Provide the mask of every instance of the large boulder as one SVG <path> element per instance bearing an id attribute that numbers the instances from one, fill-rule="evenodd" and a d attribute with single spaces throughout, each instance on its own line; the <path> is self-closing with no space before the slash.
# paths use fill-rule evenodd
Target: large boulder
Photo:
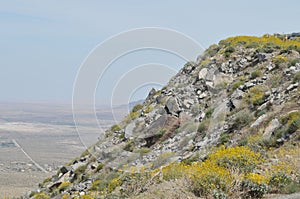
<path id="1" fill-rule="evenodd" d="M 169 97 L 166 103 L 165 108 L 165 109 L 167 113 L 178 117 L 181 111 L 180 107 L 176 98 L 174 97 Z"/>

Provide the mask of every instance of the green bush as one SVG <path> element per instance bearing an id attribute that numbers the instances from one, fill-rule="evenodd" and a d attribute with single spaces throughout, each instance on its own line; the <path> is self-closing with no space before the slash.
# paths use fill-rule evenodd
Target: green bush
<path id="1" fill-rule="evenodd" d="M 34 199 L 50 199 L 50 196 L 48 194 L 40 192 L 41 193 L 37 193 L 34 195 Z"/>
<path id="2" fill-rule="evenodd" d="M 279 66 L 287 61 L 287 58 L 281 55 L 277 55 L 273 60 L 273 62 L 275 65 L 275 66 L 279 67 Z"/>
<path id="3" fill-rule="evenodd" d="M 293 78 L 293 82 L 296 83 L 296 82 L 300 82 L 300 70 L 299 72 L 295 73 Z"/>
<path id="4" fill-rule="evenodd" d="M 299 58 L 295 58 L 297 59 L 294 59 L 289 62 L 289 66 L 294 66 L 297 64 L 295 63 L 300 63 L 300 59 Z"/>
<path id="5" fill-rule="evenodd" d="M 268 192 L 270 188 L 269 187 L 266 183 L 257 183 L 247 179 L 243 181 L 242 180 L 241 187 L 243 191 L 243 194 L 245 198 L 261 198 Z"/>
<path id="6" fill-rule="evenodd" d="M 216 52 L 217 54 L 220 49 L 220 46 L 215 44 L 211 45 L 205 52 L 204 55 L 207 57 L 211 57 L 215 55 L 216 55 Z"/>
<path id="7" fill-rule="evenodd" d="M 59 192 L 63 192 L 64 191 L 69 187 L 71 183 L 69 182 L 62 182 L 59 186 L 58 188 Z"/>
<path id="8" fill-rule="evenodd" d="M 207 130 L 208 130 L 210 122 L 210 120 L 206 119 L 202 121 L 199 125 L 197 131 L 198 132 L 205 135 Z"/>
<path id="9" fill-rule="evenodd" d="M 80 175 L 84 173 L 87 167 L 87 165 L 81 165 L 83 166 L 79 166 L 74 172 L 76 175 Z"/>
<path id="10" fill-rule="evenodd" d="M 141 104 L 137 104 L 132 108 L 132 112 L 137 112 L 143 108 L 143 105 Z"/>
<path id="11" fill-rule="evenodd" d="M 292 181 L 290 177 L 285 174 L 281 173 L 277 174 L 275 174 L 270 178 L 269 183 L 271 186 L 275 186 L 277 188 L 282 188 L 289 184 Z"/>
<path id="12" fill-rule="evenodd" d="M 135 144 L 133 140 L 129 140 L 126 144 L 124 148 L 125 151 L 133 152 L 134 148 L 135 148 Z"/>
<path id="13" fill-rule="evenodd" d="M 235 48 L 231 46 L 230 46 L 226 48 L 224 52 L 224 56 L 227 58 L 229 58 L 229 57 L 235 50 Z"/>
<path id="14" fill-rule="evenodd" d="M 215 109 L 215 107 L 210 107 L 212 108 L 208 108 L 205 114 L 205 117 L 208 119 L 210 119 Z"/>
<path id="15" fill-rule="evenodd" d="M 259 47 L 259 43 L 257 42 L 251 42 L 249 43 L 244 47 L 249 48 L 258 48 Z"/>
<path id="16" fill-rule="evenodd" d="M 233 91 L 237 89 L 237 88 L 245 83 L 245 81 L 241 80 L 236 82 L 235 82 L 232 87 L 232 89 Z"/>
<path id="17" fill-rule="evenodd" d="M 258 77 L 262 76 L 262 72 L 260 70 L 256 70 L 252 72 L 250 78 L 253 79 L 254 79 Z"/>
<path id="18" fill-rule="evenodd" d="M 91 191 L 97 191 L 102 192 L 100 191 L 105 191 L 105 190 L 107 186 L 107 182 L 102 180 L 95 180 L 92 184 L 90 188 Z"/>
<path id="19" fill-rule="evenodd" d="M 229 135 L 227 134 L 222 134 L 219 139 L 219 144 L 222 145 L 228 142 L 229 140 Z"/>
<path id="20" fill-rule="evenodd" d="M 232 127 L 235 129 L 240 129 L 245 126 L 249 124 L 253 119 L 253 115 L 251 113 L 248 109 L 245 109 L 235 114 L 235 117 L 233 121 Z"/>
<path id="21" fill-rule="evenodd" d="M 248 97 L 250 98 L 250 102 L 255 106 L 257 106 L 263 104 L 265 101 L 265 93 L 268 89 L 267 87 L 258 85 L 259 86 L 255 86 L 249 89 Z"/>
<path id="22" fill-rule="evenodd" d="M 117 125 L 113 125 L 111 128 L 111 131 L 115 132 L 120 130 L 120 126 L 116 124 Z"/>
<path id="23" fill-rule="evenodd" d="M 103 169 L 104 165 L 103 163 L 99 163 L 96 169 L 96 173 L 97 172 Z"/>

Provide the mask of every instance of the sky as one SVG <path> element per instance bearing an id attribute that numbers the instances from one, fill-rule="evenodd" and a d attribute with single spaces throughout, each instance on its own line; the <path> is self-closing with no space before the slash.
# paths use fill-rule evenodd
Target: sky
<path id="1" fill-rule="evenodd" d="M 112 0 L 108 1 L 96 0 L 83 1 L 75 0 L 45 0 L 41 1 L 33 0 L 0 0 L 0 87 L 1 93 L 0 101 L 19 101 L 23 102 L 30 101 L 71 102 L 74 83 L 81 65 L 95 47 L 114 35 L 133 29 L 147 27 L 157 27 L 171 29 L 182 33 L 192 38 L 205 48 L 215 43 L 230 36 L 241 35 L 262 35 L 266 33 L 287 33 L 299 31 L 299 17 L 300 1 L 294 0 L 281 1 L 277 0 L 254 0 L 250 1 L 236 0 L 219 1 L 213 0 L 208 1 L 194 0 L 183 1 L 175 0 L 154 0 L 150 1 L 130 0 Z M 118 86 L 118 80 L 131 69 L 142 64 L 157 63 L 170 66 L 174 73 L 163 72 L 158 69 L 157 75 L 166 79 L 158 84 L 139 86 L 130 96 L 119 94 L 115 102 L 119 104 L 128 102 L 129 97 L 131 101 L 143 98 L 152 86 L 159 88 L 182 67 L 186 61 L 169 53 L 152 50 L 144 50 L 123 57 L 112 64 L 106 76 L 102 78 L 95 92 L 95 98 L 98 105 L 112 103 L 112 90 Z"/>

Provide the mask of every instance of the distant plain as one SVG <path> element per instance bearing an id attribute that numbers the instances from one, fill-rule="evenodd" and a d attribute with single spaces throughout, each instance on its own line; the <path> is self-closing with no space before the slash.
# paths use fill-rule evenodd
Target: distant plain
<path id="1" fill-rule="evenodd" d="M 114 108 L 114 116 L 110 107 L 101 107 L 97 109 L 97 118 L 100 126 L 88 125 L 94 115 L 85 111 L 84 107 L 79 114 L 84 124 L 81 128 L 80 138 L 75 128 L 72 112 L 71 105 L 54 103 L 53 104 L 45 103 L 0 103 L 0 184 L 0 198 L 5 197 L 13 197 L 28 193 L 28 191 L 39 188 L 36 186 L 46 178 L 54 174 L 55 170 L 75 157 L 80 155 L 85 149 L 84 145 L 88 146 L 94 143 L 103 132 L 107 128 L 123 118 L 128 111 L 128 106 L 121 106 Z M 15 145 L 14 141 L 33 159 L 29 159 L 20 148 Z M 34 161 L 49 173 L 42 171 L 32 162 Z"/>

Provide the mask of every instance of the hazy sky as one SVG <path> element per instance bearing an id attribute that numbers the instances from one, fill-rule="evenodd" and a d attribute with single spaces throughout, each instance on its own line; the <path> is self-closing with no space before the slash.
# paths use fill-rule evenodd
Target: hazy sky
<path id="1" fill-rule="evenodd" d="M 35 1 L 31 0 L 0 0 L 0 65 L 1 69 L 0 78 L 1 101 L 24 101 L 39 100 L 71 102 L 73 85 L 77 71 L 88 53 L 98 44 L 114 34 L 134 28 L 149 27 L 162 27 L 177 30 L 193 38 L 205 47 L 229 36 L 240 35 L 261 35 L 267 33 L 286 33 L 299 31 L 299 17 L 300 1 L 296 0 L 281 1 L 277 0 L 260 0 L 244 1 L 240 0 L 214 1 L 199 1 L 153 0 L 149 1 L 133 0 L 106 1 L 94 0 L 85 1 L 67 0 L 62 1 L 54 0 Z M 177 70 L 181 68 L 184 61 L 175 56 L 160 52 L 141 52 L 118 61 L 111 70 L 112 73 L 118 72 L 122 75 L 120 67 L 127 65 L 127 69 L 143 63 L 156 62 L 170 65 Z M 103 90 L 97 90 L 97 99 L 101 105 L 109 102 L 110 96 L 109 91 L 117 84 L 108 76 L 103 84 L 108 86 Z M 136 98 L 143 96 L 143 91 L 142 94 L 137 94 Z M 119 104 L 125 100 L 120 97 Z M 166 74 L 166 82 L 170 77 Z"/>

